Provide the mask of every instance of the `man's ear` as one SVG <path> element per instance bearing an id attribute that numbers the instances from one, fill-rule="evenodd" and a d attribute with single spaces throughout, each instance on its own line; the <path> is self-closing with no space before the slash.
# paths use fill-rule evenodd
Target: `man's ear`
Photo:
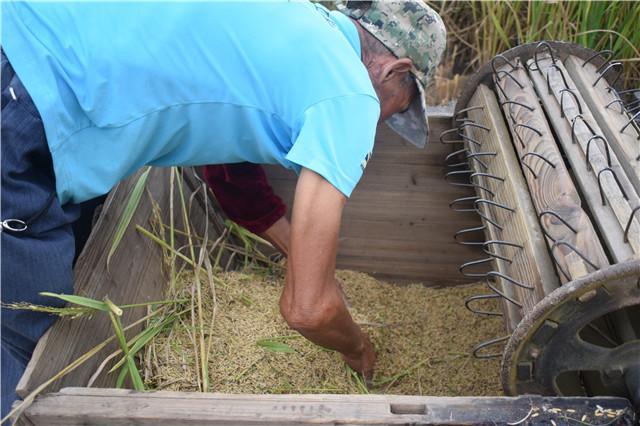
<path id="1" fill-rule="evenodd" d="M 409 72 L 413 66 L 413 62 L 408 58 L 402 58 L 398 59 L 394 59 L 387 62 L 383 67 L 383 72 L 382 74 L 383 78 L 383 82 L 395 76 L 395 74 L 403 74 Z"/>

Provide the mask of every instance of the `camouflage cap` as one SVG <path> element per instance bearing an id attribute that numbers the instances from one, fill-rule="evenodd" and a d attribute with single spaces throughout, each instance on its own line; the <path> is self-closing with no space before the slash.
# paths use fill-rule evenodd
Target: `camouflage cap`
<path id="1" fill-rule="evenodd" d="M 338 10 L 359 22 L 361 26 L 386 46 L 398 58 L 409 57 L 414 65 L 413 73 L 419 94 L 407 111 L 395 114 L 386 121 L 389 126 L 406 139 L 418 147 L 422 147 L 426 144 L 428 133 L 428 124 L 426 110 L 425 88 L 440 61 L 446 46 L 446 29 L 440 16 L 422 0 L 399 1 L 387 0 L 378 1 L 338 1 L 337 6 Z"/>

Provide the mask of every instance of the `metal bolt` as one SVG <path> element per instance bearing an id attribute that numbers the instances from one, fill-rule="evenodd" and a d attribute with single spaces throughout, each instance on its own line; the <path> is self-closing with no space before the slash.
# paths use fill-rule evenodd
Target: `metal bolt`
<path id="1" fill-rule="evenodd" d="M 615 368 L 610 368 L 605 370 L 605 375 L 607 378 L 614 379 L 619 379 L 623 377 L 624 371 L 619 367 L 613 367 Z"/>
<path id="2" fill-rule="evenodd" d="M 531 358 L 536 359 L 539 357 L 540 353 L 540 349 L 536 347 L 532 347 L 529 351 L 529 354 Z"/>
<path id="3" fill-rule="evenodd" d="M 578 300 L 583 303 L 585 303 L 592 299 L 592 298 L 596 296 L 597 292 L 596 290 L 591 290 L 587 292 L 578 297 Z"/>

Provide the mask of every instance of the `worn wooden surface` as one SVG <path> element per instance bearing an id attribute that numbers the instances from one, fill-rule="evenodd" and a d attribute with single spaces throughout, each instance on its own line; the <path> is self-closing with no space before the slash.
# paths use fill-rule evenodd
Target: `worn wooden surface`
<path id="1" fill-rule="evenodd" d="M 480 156 L 487 166 L 486 170 L 477 162 L 471 162 L 475 171 L 492 174 L 500 179 L 481 176 L 477 176 L 478 183 L 494 192 L 495 196 L 489 197 L 485 194 L 481 194 L 490 200 L 507 206 L 515 211 L 510 211 L 487 204 L 482 206 L 493 219 L 504 228 L 501 230 L 487 223 L 490 239 L 516 244 L 522 248 L 497 243 L 488 245 L 486 249 L 509 260 L 499 259 L 495 260 L 498 271 L 533 289 L 525 289 L 498 277 L 493 277 L 502 287 L 504 292 L 523 306 L 523 310 L 518 309 L 512 302 L 504 302 L 509 319 L 507 329 L 511 333 L 521 319 L 523 314 L 532 310 L 533 306 L 547 294 L 559 286 L 559 282 L 545 242 L 519 161 L 515 154 L 513 144 L 495 95 L 487 86 L 481 85 L 471 100 L 469 106 L 482 106 L 482 109 L 475 109 L 468 112 L 469 119 L 490 129 L 488 132 L 481 129 L 470 127 L 466 129 L 472 138 L 483 143 L 481 147 L 468 143 L 471 152 L 496 152 L 495 156 Z"/>
<path id="2" fill-rule="evenodd" d="M 611 147 L 613 139 L 599 138 L 589 143 L 594 134 L 600 136 L 605 134 L 591 113 L 591 103 L 587 102 L 580 91 L 574 89 L 574 96 L 566 96 L 562 99 L 561 91 L 564 87 L 565 82 L 572 88 L 577 87 L 566 69 L 559 61 L 556 68 L 549 69 L 551 59 L 544 58 L 539 61 L 543 74 L 533 73 L 538 93 L 548 91 L 548 85 L 545 81 L 549 81 L 554 101 L 547 99 L 549 95 L 541 95 L 542 100 L 551 108 L 560 112 L 560 106 L 562 101 L 565 117 L 550 113 L 550 120 L 557 132 L 561 132 L 569 136 L 560 139 L 575 170 L 582 170 L 575 176 L 578 182 L 596 221 L 601 223 L 602 235 L 614 253 L 614 258 L 621 261 L 640 253 L 640 221 L 634 218 L 628 231 L 628 242 L 624 241 L 623 233 L 634 209 L 640 205 L 640 199 L 622 164 L 630 162 L 626 155 L 619 159 L 617 155 Z M 583 118 L 574 122 L 579 113 Z M 565 79 L 560 75 L 560 70 L 564 73 Z M 574 130 L 572 138 L 571 131 L 572 125 Z"/>
<path id="3" fill-rule="evenodd" d="M 515 398 L 499 397 L 449 397 L 370 395 L 240 395 L 166 392 L 135 392 L 126 390 L 69 388 L 40 398 L 25 412 L 22 425 L 62 426 L 83 425 L 202 425 L 290 425 L 321 424 L 325 425 L 408 424 L 437 425 L 518 424 L 532 416 L 542 424 L 551 424 L 551 418 L 562 424 L 560 415 L 580 420 L 584 416 L 592 421 L 597 404 L 603 410 L 621 410 L 620 420 L 630 425 L 633 417 L 629 402 L 622 398 L 556 398 L 529 395 Z M 551 408 L 560 409 L 560 414 L 556 415 Z"/>
<path id="4" fill-rule="evenodd" d="M 339 246 L 338 267 L 368 272 L 384 278 L 400 281 L 415 281 L 437 285 L 450 285 L 470 281 L 458 274 L 458 266 L 471 258 L 478 256 L 478 250 L 455 243 L 453 236 L 459 229 L 480 225 L 477 215 L 452 212 L 447 205 L 455 198 L 472 195 L 471 191 L 449 185 L 443 179 L 445 171 L 444 157 L 451 152 L 451 145 L 443 145 L 438 142 L 439 133 L 451 126 L 451 117 L 430 117 L 430 141 L 424 149 L 420 150 L 406 143 L 385 125 L 379 126 L 373 156 L 367 167 L 362 179 L 347 202 L 343 217 Z M 296 179 L 296 174 L 278 167 L 266 167 L 269 180 L 278 194 L 291 206 Z"/>
<path id="5" fill-rule="evenodd" d="M 589 107 L 590 111 L 611 147 L 619 159 L 622 167 L 633 184 L 636 191 L 640 193 L 640 163 L 637 159 L 640 155 L 640 136 L 633 125 L 626 125 L 633 118 L 629 113 L 625 112 L 622 104 L 616 101 L 618 98 L 614 91 L 609 91 L 609 85 L 606 78 L 601 78 L 594 87 L 593 84 L 599 75 L 597 71 L 598 67 L 589 62 L 583 66 L 584 61 L 570 54 L 564 64 L 577 88 Z M 618 71 L 609 71 L 613 74 Z"/>
<path id="6" fill-rule="evenodd" d="M 75 286 L 76 294 L 101 300 L 107 295 L 115 304 L 127 304 L 161 300 L 168 281 L 163 270 L 162 252 L 159 246 L 135 230 L 135 223 L 151 230 L 149 222 L 152 215 L 151 197 L 163 207 L 162 215 L 164 223 L 168 223 L 169 169 L 153 168 L 148 176 L 146 190 L 126 232 L 108 267 L 106 261 L 116 228 L 130 193 L 137 180 L 139 173 L 118 185 L 111 193 L 104 204 L 101 215 L 75 267 Z M 59 319 L 39 342 L 32 358 L 18 386 L 18 393 L 22 398 L 97 344 L 114 335 L 111 324 L 106 315 L 96 315 L 91 318 Z M 52 392 L 67 385 L 85 385 L 105 357 L 116 349 L 115 343 L 110 346 L 47 389 Z M 193 229 L 202 236 L 206 219 L 201 204 L 193 199 L 188 203 Z M 125 326 L 144 316 L 146 312 L 145 308 L 125 310 L 122 321 Z M 94 386 L 114 386 L 117 375 L 100 375 Z M 220 222 L 213 216 L 214 212 L 210 210 L 209 238 L 215 238 L 219 231 L 215 224 Z M 176 229 L 183 229 L 178 194 L 177 188 L 174 193 L 176 206 Z M 185 186 L 185 196 L 189 199 L 197 183 L 190 179 Z"/>
<path id="7" fill-rule="evenodd" d="M 556 240 L 570 244 L 597 267 L 592 267 L 577 253 L 565 245 L 555 246 L 551 254 L 557 264 L 562 282 L 567 282 L 598 269 L 607 264 L 607 259 L 587 212 L 583 209 L 580 195 L 573 183 L 571 175 L 565 165 L 556 140 L 543 111 L 538 106 L 538 97 L 523 65 L 518 61 L 519 67 L 513 71 L 509 65 L 502 67 L 501 71 L 509 71 L 514 78 L 508 78 L 506 74 L 501 74 L 501 78 L 497 83 L 503 90 L 497 90 L 501 101 L 509 100 L 516 101 L 531 107 L 537 107 L 532 110 L 516 104 L 504 104 L 503 109 L 507 117 L 518 155 L 521 158 L 531 152 L 544 156 L 547 161 L 531 156 L 524 159 L 531 169 L 525 168 L 525 176 L 538 215 L 545 211 L 550 211 L 561 217 L 572 226 L 573 230 L 552 215 L 546 213 L 540 220 L 542 228 L 548 234 L 547 243 L 551 250 Z M 539 132 L 524 127 L 522 125 L 531 126 Z"/>

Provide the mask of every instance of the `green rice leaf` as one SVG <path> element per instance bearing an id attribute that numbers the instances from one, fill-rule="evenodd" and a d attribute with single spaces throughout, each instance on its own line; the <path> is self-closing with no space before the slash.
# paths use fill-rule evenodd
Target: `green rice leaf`
<path id="1" fill-rule="evenodd" d="M 151 169 L 147 168 L 140 176 L 130 195 L 115 233 L 112 245 L 107 256 L 107 265 L 109 265 L 110 260 L 119 245 L 130 222 L 139 204 L 149 173 Z"/>
<path id="2" fill-rule="evenodd" d="M 160 333 L 170 327 L 176 320 L 179 314 L 170 314 L 169 316 L 157 324 L 144 330 L 129 342 L 130 346 L 128 353 L 128 357 L 132 357 L 138 352 L 152 339 Z M 110 373 L 122 367 L 128 359 L 125 355 L 111 368 Z"/>
<path id="3" fill-rule="evenodd" d="M 123 312 L 121 308 L 120 308 L 107 298 L 107 299 L 104 301 L 110 312 L 117 316 L 122 316 Z"/>
<path id="4" fill-rule="evenodd" d="M 286 353 L 293 353 L 296 351 L 288 345 L 279 341 L 275 340 L 267 339 L 261 339 L 256 342 L 256 344 L 266 350 L 271 352 Z"/>
<path id="5" fill-rule="evenodd" d="M 40 292 L 39 294 L 43 296 L 56 298 L 70 303 L 89 308 L 93 309 L 98 311 L 109 312 L 109 308 L 106 303 L 96 300 L 85 297 L 74 295 L 58 294 L 47 292 Z"/>
<path id="6" fill-rule="evenodd" d="M 124 381 L 126 378 L 128 371 L 128 366 L 125 366 L 121 368 L 121 369 L 115 384 L 115 388 L 119 389 L 123 387 L 124 385 Z"/>

